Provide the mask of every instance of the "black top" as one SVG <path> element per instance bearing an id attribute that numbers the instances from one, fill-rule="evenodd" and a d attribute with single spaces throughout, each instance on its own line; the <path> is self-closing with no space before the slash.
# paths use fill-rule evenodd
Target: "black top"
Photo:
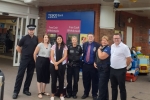
<path id="1" fill-rule="evenodd" d="M 23 37 L 19 42 L 18 46 L 22 47 L 22 49 L 21 53 L 22 57 L 28 58 L 32 57 L 33 59 L 33 54 L 36 47 L 38 43 L 38 38 L 35 36 L 31 37 L 30 35 L 27 35 Z"/>
<path id="2" fill-rule="evenodd" d="M 80 45 L 78 45 L 75 47 L 74 47 L 71 45 L 69 45 L 68 48 L 68 57 L 69 63 L 72 62 L 80 62 L 80 58 L 82 53 L 82 49 Z"/>

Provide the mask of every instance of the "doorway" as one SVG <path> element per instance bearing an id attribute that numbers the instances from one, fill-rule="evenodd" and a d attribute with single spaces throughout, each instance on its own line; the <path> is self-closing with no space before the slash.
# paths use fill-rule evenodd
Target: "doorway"
<path id="1" fill-rule="evenodd" d="M 16 24 L 17 17 L 10 16 L 6 16 L 0 15 L 0 57 L 2 58 L 13 59 L 14 41 L 15 43 Z"/>
<path id="2" fill-rule="evenodd" d="M 36 17 L 23 16 L 19 16 L 15 15 L 11 16 L 6 16 L 0 15 L 0 58 L 11 59 L 13 63 L 13 66 L 19 66 L 20 60 L 20 52 L 19 54 L 16 50 L 16 47 L 19 42 L 21 38 L 27 34 L 27 30 L 26 26 L 29 24 L 35 24 L 37 27 L 38 23 L 38 17 L 34 18 Z M 36 27 L 35 34 L 36 36 L 37 34 L 37 29 Z"/>

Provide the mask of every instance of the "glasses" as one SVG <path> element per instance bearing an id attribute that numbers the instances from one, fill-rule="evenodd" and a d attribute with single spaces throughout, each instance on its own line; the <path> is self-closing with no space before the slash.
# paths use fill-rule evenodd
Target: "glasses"
<path id="1" fill-rule="evenodd" d="M 112 38 L 115 40 L 119 40 L 121 38 Z"/>

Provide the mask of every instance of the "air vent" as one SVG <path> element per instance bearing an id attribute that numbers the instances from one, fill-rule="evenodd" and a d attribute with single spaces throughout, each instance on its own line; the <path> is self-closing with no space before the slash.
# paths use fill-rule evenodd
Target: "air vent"
<path id="1" fill-rule="evenodd" d="M 105 2 L 113 2 L 115 0 L 102 0 Z"/>
<path id="2" fill-rule="evenodd" d="M 141 13 L 145 12 L 142 10 L 136 10 L 136 12 Z"/>

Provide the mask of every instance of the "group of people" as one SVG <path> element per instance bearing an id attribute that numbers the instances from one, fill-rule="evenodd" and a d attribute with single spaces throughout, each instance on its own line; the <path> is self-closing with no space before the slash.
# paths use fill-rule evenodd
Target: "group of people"
<path id="1" fill-rule="evenodd" d="M 20 41 L 16 48 L 19 53 L 21 53 L 21 60 L 16 79 L 13 95 L 13 99 L 17 99 L 22 83 L 25 71 L 26 71 L 26 79 L 24 84 L 23 93 L 28 96 L 32 96 L 29 90 L 34 71 L 36 67 L 38 95 L 38 98 L 42 98 L 44 94 L 45 95 L 50 96 L 50 100 L 54 100 L 56 92 L 59 92 L 60 96 L 60 100 L 64 100 L 64 86 L 65 72 L 67 68 L 67 88 L 66 86 L 67 93 L 66 97 L 68 98 L 73 97 L 75 100 L 77 97 L 78 87 L 79 75 L 80 67 L 82 69 L 84 92 L 82 99 L 86 99 L 89 95 L 90 90 L 92 86 L 92 94 L 93 100 L 109 100 L 108 87 L 108 83 L 110 78 L 112 90 L 112 100 L 117 100 L 118 89 L 118 85 L 119 85 L 121 97 L 121 100 L 126 100 L 125 76 L 126 72 L 126 67 L 130 64 L 131 60 L 131 56 L 129 48 L 125 44 L 121 42 L 121 34 L 114 34 L 113 38 L 114 42 L 110 48 L 109 43 L 109 39 L 107 36 L 103 36 L 100 44 L 94 41 L 94 34 L 88 34 L 87 39 L 88 41 L 84 43 L 82 47 L 77 44 L 78 39 L 74 35 L 72 38 L 72 44 L 68 45 L 69 46 L 65 45 L 63 38 L 60 34 L 56 38 L 56 43 L 51 46 L 49 37 L 46 33 L 43 37 L 43 42 L 38 44 L 38 38 L 34 34 L 35 25 L 28 25 L 28 35 L 24 36 Z M 51 95 L 45 91 L 46 84 L 50 83 L 50 74 L 51 76 Z M 57 90 L 57 79 L 59 84 L 59 88 Z M 73 86 L 71 85 L 73 81 Z"/>

